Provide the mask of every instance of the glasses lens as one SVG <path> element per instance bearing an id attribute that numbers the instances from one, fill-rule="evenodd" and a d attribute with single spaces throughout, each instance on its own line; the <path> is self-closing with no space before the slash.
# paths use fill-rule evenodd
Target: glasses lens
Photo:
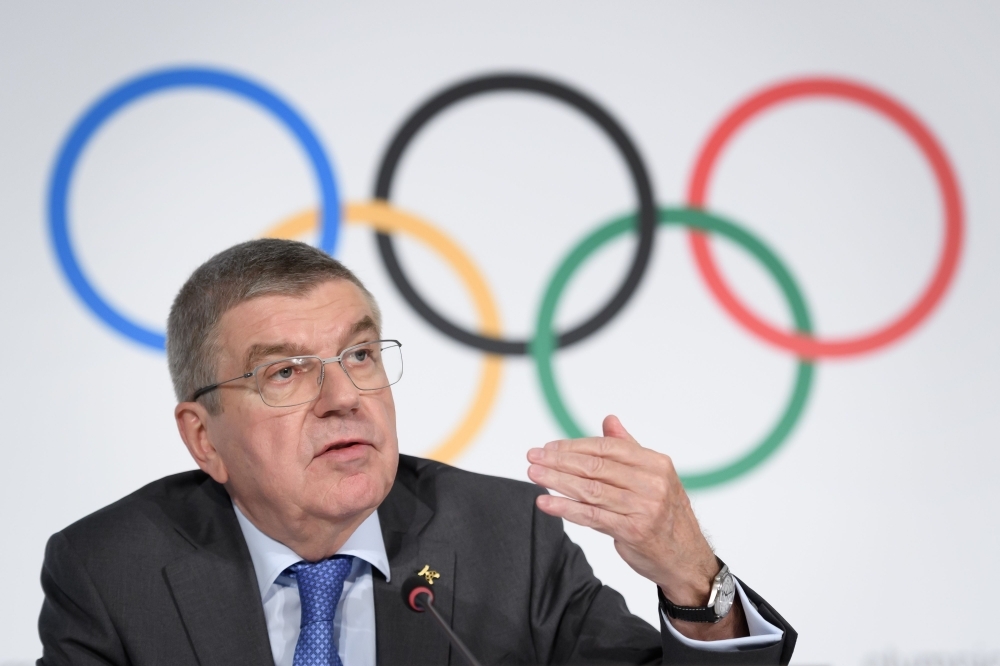
<path id="1" fill-rule="evenodd" d="M 256 374 L 257 385 L 263 401 L 268 405 L 276 407 L 292 406 L 312 401 L 319 395 L 322 373 L 322 361 L 317 357 L 294 357 L 274 362 L 260 368 Z"/>
<path id="2" fill-rule="evenodd" d="M 399 343 L 392 341 L 377 341 L 352 347 L 344 351 L 340 359 L 347 373 L 357 388 L 364 390 L 373 390 L 387 387 L 398 382 L 402 374 L 402 361 Z"/>

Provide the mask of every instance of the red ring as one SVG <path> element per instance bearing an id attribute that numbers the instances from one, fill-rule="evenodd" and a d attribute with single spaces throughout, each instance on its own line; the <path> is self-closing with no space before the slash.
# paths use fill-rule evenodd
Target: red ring
<path id="1" fill-rule="evenodd" d="M 771 106 L 799 97 L 828 96 L 853 101 L 880 113 L 892 121 L 915 142 L 932 167 L 944 203 L 945 215 L 945 240 L 935 273 L 924 292 L 912 306 L 893 322 L 869 334 L 839 339 L 820 340 L 811 336 L 785 332 L 760 319 L 740 302 L 724 281 L 711 253 L 707 236 L 700 232 L 691 232 L 688 238 L 699 269 L 710 290 L 726 311 L 754 334 L 775 345 L 805 358 L 842 357 L 869 352 L 895 341 L 916 327 L 940 301 L 953 277 L 958 264 L 963 238 L 963 205 L 954 172 L 941 146 L 919 119 L 900 104 L 874 89 L 850 81 L 828 78 L 805 78 L 778 84 L 755 94 L 732 110 L 712 132 L 698 157 L 689 186 L 688 199 L 691 207 L 704 208 L 711 171 L 726 142 L 748 121 Z"/>
<path id="2" fill-rule="evenodd" d="M 433 603 L 434 596 L 432 591 L 428 587 L 422 586 L 418 586 L 411 591 L 408 598 L 409 606 L 419 612 L 425 612 L 426 609 L 421 607 L 416 604 L 416 597 L 421 594 L 428 594 L 431 603 Z"/>

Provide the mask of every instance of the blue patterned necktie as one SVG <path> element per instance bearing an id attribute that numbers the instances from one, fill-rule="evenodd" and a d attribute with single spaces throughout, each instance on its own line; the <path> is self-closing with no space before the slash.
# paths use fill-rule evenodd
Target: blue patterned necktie
<path id="1" fill-rule="evenodd" d="M 297 580 L 301 609 L 300 631 L 294 653 L 293 666 L 343 666 L 334 641 L 333 624 L 336 611 L 343 589 L 344 582 L 352 567 L 353 556 L 338 556 L 314 563 L 300 562 L 288 568 L 288 573 Z"/>

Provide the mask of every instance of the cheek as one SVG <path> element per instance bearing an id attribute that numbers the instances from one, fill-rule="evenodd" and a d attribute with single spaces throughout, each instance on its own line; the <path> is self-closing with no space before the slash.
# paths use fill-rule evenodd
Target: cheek
<path id="1" fill-rule="evenodd" d="M 383 453 L 383 459 L 386 466 L 386 481 L 390 487 L 395 477 L 398 462 L 398 438 L 396 428 L 396 421 L 394 405 L 391 393 L 383 407 L 385 411 L 385 438 Z"/>
<path id="2" fill-rule="evenodd" d="M 396 427 L 396 418 L 393 398 L 391 392 L 385 398 L 379 401 L 377 407 L 380 426 L 384 439 L 383 444 L 394 453 L 398 447 Z"/>
<path id="3" fill-rule="evenodd" d="M 277 485 L 287 485 L 290 476 L 301 475 L 302 465 L 300 461 L 300 434 L 302 426 L 302 415 L 294 413 L 237 413 L 235 409 L 228 425 L 225 451 L 219 451 L 234 477 L 234 482 L 262 487 Z"/>
<path id="4" fill-rule="evenodd" d="M 377 439 L 379 443 L 377 459 L 382 472 L 381 476 L 390 486 L 394 478 L 398 460 L 398 446 L 394 403 L 390 392 L 383 396 L 373 396 L 366 406 L 369 421 L 374 425 L 377 431 Z"/>

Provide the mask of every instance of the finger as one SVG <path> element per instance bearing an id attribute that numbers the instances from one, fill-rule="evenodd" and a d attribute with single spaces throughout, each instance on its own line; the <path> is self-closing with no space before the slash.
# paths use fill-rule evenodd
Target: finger
<path id="1" fill-rule="evenodd" d="M 633 493 L 592 479 L 588 479 L 561 472 L 539 465 L 531 465 L 528 470 L 528 477 L 537 484 L 576 500 L 601 508 L 620 513 L 626 513 L 633 507 L 639 504 Z"/>
<path id="2" fill-rule="evenodd" d="M 603 437 L 558 440 L 546 443 L 543 448 L 550 451 L 569 452 L 600 457 L 633 467 L 647 464 L 647 454 L 654 452 L 640 446 L 636 442 L 622 439 Z"/>
<path id="3" fill-rule="evenodd" d="M 579 477 L 598 480 L 623 489 L 632 489 L 636 484 L 636 471 L 633 467 L 602 457 L 576 453 L 535 448 L 528 451 L 527 457 L 530 462 Z"/>
<path id="4" fill-rule="evenodd" d="M 583 478 L 597 480 L 646 499 L 661 497 L 668 492 L 670 484 L 676 482 L 674 472 L 669 458 L 656 452 L 640 465 L 627 465 L 602 457 L 569 452 L 535 448 L 528 451 L 527 458 L 531 463 Z"/>
<path id="5" fill-rule="evenodd" d="M 637 440 L 626 430 L 616 415 L 608 415 L 604 420 L 602 424 L 602 430 L 605 437 L 621 439 L 637 444 Z"/>
<path id="6" fill-rule="evenodd" d="M 557 497 L 545 494 L 536 498 L 536 505 L 542 512 L 555 517 L 563 518 L 581 526 L 588 527 L 615 538 L 620 530 L 621 517 L 613 513 L 600 508 L 561 497 Z"/>

